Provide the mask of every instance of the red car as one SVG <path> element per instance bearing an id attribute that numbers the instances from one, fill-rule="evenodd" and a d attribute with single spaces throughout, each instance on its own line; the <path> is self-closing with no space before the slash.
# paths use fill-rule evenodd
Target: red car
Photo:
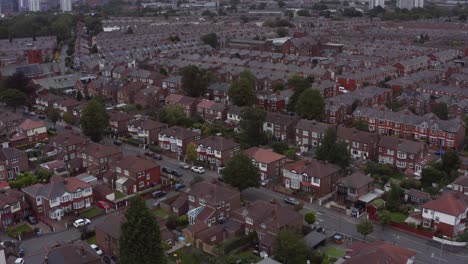
<path id="1" fill-rule="evenodd" d="M 65 129 L 72 130 L 72 126 L 68 125 L 67 126 L 66 124 Z"/>
<path id="2" fill-rule="evenodd" d="M 98 201 L 97 204 L 98 207 L 104 209 L 108 210 L 109 208 L 110 210 L 110 206 L 107 202 L 103 201 Z"/>

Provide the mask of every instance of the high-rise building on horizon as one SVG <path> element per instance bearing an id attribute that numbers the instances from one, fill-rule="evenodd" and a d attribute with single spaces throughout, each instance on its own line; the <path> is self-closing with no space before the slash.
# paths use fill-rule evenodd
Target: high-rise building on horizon
<path id="1" fill-rule="evenodd" d="M 424 0 L 397 0 L 397 2 L 396 6 L 401 9 L 406 9 L 410 10 L 414 8 L 420 8 L 424 7 Z"/>
<path id="2" fill-rule="evenodd" d="M 383 0 L 369 0 L 369 9 L 373 9 L 377 7 L 378 6 L 382 6 L 380 7 L 385 8 L 385 1 Z"/>
<path id="3" fill-rule="evenodd" d="M 16 13 L 19 11 L 18 8 L 18 1 L 16 0 L 0 0 L 0 13 L 3 14 L 9 14 Z"/>
<path id="4" fill-rule="evenodd" d="M 72 0 L 60 0 L 60 7 L 63 12 L 71 12 L 72 10 Z"/>
<path id="5" fill-rule="evenodd" d="M 40 9 L 41 4 L 41 0 L 29 0 L 29 11 L 32 12 L 38 12 L 42 9 Z"/>

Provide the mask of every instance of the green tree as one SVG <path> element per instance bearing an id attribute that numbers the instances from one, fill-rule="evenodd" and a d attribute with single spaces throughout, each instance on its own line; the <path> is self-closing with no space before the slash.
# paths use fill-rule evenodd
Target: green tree
<path id="1" fill-rule="evenodd" d="M 59 110 L 51 107 L 52 108 L 48 108 L 48 110 L 46 112 L 47 117 L 50 121 L 51 120 L 55 128 L 56 123 L 60 118 L 60 114 Z"/>
<path id="2" fill-rule="evenodd" d="M 443 170 L 447 173 L 449 173 L 453 171 L 457 171 L 459 168 L 461 164 L 461 161 L 459 156 L 456 151 L 452 150 L 451 150 L 449 151 L 448 151 L 442 155 L 442 166 Z"/>
<path id="3" fill-rule="evenodd" d="M 363 220 L 356 224 L 356 228 L 357 232 L 363 235 L 363 239 L 365 240 L 367 235 L 371 234 L 374 230 L 373 223 L 368 220 Z"/>
<path id="4" fill-rule="evenodd" d="M 162 264 L 166 263 L 165 255 L 162 249 L 159 226 L 156 220 L 150 210 L 141 198 L 137 196 L 131 200 L 125 214 L 125 221 L 121 227 L 121 235 L 119 241 L 119 263 L 138 264 L 151 264 L 155 263 Z"/>
<path id="5" fill-rule="evenodd" d="M 74 118 L 72 114 L 68 112 L 65 112 L 62 117 L 63 121 L 68 124 L 73 124 L 74 120 Z"/>
<path id="6" fill-rule="evenodd" d="M 193 164 L 197 159 L 197 148 L 194 142 L 192 142 L 187 145 L 186 155 L 185 159 Z"/>
<path id="7" fill-rule="evenodd" d="M 304 216 L 305 221 L 310 225 L 314 223 L 315 223 L 316 219 L 316 217 L 314 213 L 310 211 L 311 212 L 307 212 Z"/>
<path id="8" fill-rule="evenodd" d="M 316 156 L 317 160 L 325 160 L 344 168 L 348 166 L 351 160 L 350 152 L 349 152 L 347 144 L 344 142 L 337 142 L 337 134 L 335 128 L 329 128 L 326 132 L 320 146 L 317 147 Z"/>
<path id="9" fill-rule="evenodd" d="M 14 89 L 7 89 L 7 90 L 1 93 L 0 96 L 0 101 L 11 107 L 13 107 L 14 111 L 15 113 L 17 108 L 18 107 L 24 105 L 27 103 L 27 99 L 26 95 L 22 91 Z"/>
<path id="10" fill-rule="evenodd" d="M 392 183 L 391 185 L 391 189 L 389 195 L 387 199 L 386 206 L 390 211 L 398 211 L 401 204 L 401 197 L 402 191 L 399 185 Z"/>
<path id="11" fill-rule="evenodd" d="M 266 112 L 262 110 L 257 108 L 247 107 L 241 111 L 241 119 L 239 123 L 240 128 L 241 132 L 239 136 L 241 143 L 248 147 L 257 146 L 266 142 L 266 135 L 263 130 L 263 124 L 266 118 Z"/>
<path id="12" fill-rule="evenodd" d="M 35 175 L 38 181 L 39 180 L 47 182 L 49 181 L 52 175 L 53 174 L 48 171 L 44 169 L 41 168 L 37 169 Z"/>
<path id="13" fill-rule="evenodd" d="M 289 229 L 284 229 L 279 232 L 278 237 L 274 245 L 273 252 L 275 259 L 284 264 L 306 263 L 308 254 L 308 248 L 303 240 L 301 235 L 293 230 Z"/>
<path id="14" fill-rule="evenodd" d="M 187 127 L 191 125 L 192 124 L 192 120 L 187 117 L 182 107 L 178 105 L 175 105 L 171 106 L 166 106 L 162 112 L 161 115 L 161 121 L 168 124 L 170 126 L 178 125 L 181 126 Z"/>
<path id="15" fill-rule="evenodd" d="M 303 92 L 308 88 L 310 87 L 311 83 L 305 78 L 296 74 L 293 74 L 288 80 L 286 84 L 287 88 L 292 88 L 294 92 L 292 96 L 290 97 L 289 102 L 287 108 L 288 111 L 295 111 L 296 104 L 302 92 Z"/>
<path id="16" fill-rule="evenodd" d="M 255 78 L 253 84 L 250 80 L 241 76 L 241 78 L 237 80 L 233 81 L 228 92 L 228 94 L 230 99 L 233 103 L 234 104 L 238 106 L 251 106 L 255 103 L 256 99 L 256 95 L 254 90 Z"/>
<path id="17" fill-rule="evenodd" d="M 237 153 L 232 159 L 228 161 L 225 168 L 220 172 L 223 176 L 224 181 L 234 187 L 238 188 L 241 193 L 245 188 L 253 187 L 258 188 L 260 180 L 260 173 L 257 167 L 253 165 L 251 159 L 246 155 L 242 153 Z"/>
<path id="18" fill-rule="evenodd" d="M 333 148 L 336 143 L 337 139 L 337 133 L 336 129 L 332 128 L 328 128 L 326 131 L 321 143 L 317 148 L 316 154 L 316 158 L 319 160 L 328 160 L 330 156 L 331 149 Z"/>
<path id="19" fill-rule="evenodd" d="M 30 172 L 26 172 L 17 176 L 16 175 L 16 180 L 12 180 L 8 182 L 11 188 L 20 190 L 21 189 L 34 184 L 37 183 L 37 177 L 31 173 Z"/>
<path id="20" fill-rule="evenodd" d="M 284 27 L 280 27 L 276 29 L 277 36 L 281 38 L 284 37 L 286 37 L 289 33 L 289 32 L 288 28 Z"/>
<path id="21" fill-rule="evenodd" d="M 277 153 L 282 154 L 283 154 L 290 149 L 287 143 L 283 141 L 276 141 L 271 144 L 271 146 L 272 150 Z"/>
<path id="22" fill-rule="evenodd" d="M 215 78 L 213 74 L 207 70 L 201 69 L 194 65 L 189 65 L 184 67 L 179 71 L 182 76 L 182 87 L 187 95 L 193 97 L 197 98 L 205 94 L 206 90 L 208 86 Z"/>
<path id="23" fill-rule="evenodd" d="M 83 93 L 82 95 L 81 91 L 78 91 L 76 96 L 76 100 L 78 101 L 82 101 L 83 99 Z"/>
<path id="24" fill-rule="evenodd" d="M 325 101 L 321 95 L 319 90 L 311 89 L 307 89 L 301 93 L 299 98 L 295 107 L 297 113 L 300 117 L 305 118 L 310 120 L 313 119 L 320 121 L 324 118 L 325 114 Z"/>
<path id="25" fill-rule="evenodd" d="M 217 34 L 212 32 L 213 33 L 210 33 L 206 34 L 201 37 L 202 42 L 212 47 L 213 48 L 218 48 L 219 46 L 218 36 Z"/>
<path id="26" fill-rule="evenodd" d="M 305 9 L 300 9 L 302 10 L 297 11 L 297 15 L 299 16 L 310 17 L 311 15 L 309 11 Z"/>
<path id="27" fill-rule="evenodd" d="M 446 178 L 446 173 L 443 172 L 432 167 L 427 167 L 423 169 L 421 175 L 421 182 L 424 187 L 428 187 L 432 186 L 433 183 L 439 183 L 445 176 Z"/>
<path id="28" fill-rule="evenodd" d="M 93 142 L 99 142 L 107 131 L 109 124 L 109 117 L 106 111 L 105 106 L 102 102 L 95 98 L 94 98 L 88 102 L 84 108 L 81 114 L 80 123 L 83 133 L 90 138 Z"/>
<path id="29" fill-rule="evenodd" d="M 434 104 L 432 108 L 432 112 L 439 118 L 443 120 L 447 120 L 448 118 L 448 108 L 446 103 L 442 102 Z"/>
<path id="30" fill-rule="evenodd" d="M 382 228 L 383 231 L 387 225 L 391 223 L 391 213 L 385 209 L 378 214 L 378 218 Z"/>
<path id="31" fill-rule="evenodd" d="M 281 8 L 285 7 L 286 5 L 287 4 L 283 1 L 282 0 L 278 1 L 278 7 Z"/>

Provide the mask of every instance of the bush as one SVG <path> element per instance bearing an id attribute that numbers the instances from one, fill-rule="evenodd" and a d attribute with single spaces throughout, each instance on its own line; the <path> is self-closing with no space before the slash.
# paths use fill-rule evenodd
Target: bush
<path id="1" fill-rule="evenodd" d="M 307 212 L 304 216 L 305 221 L 310 225 L 314 223 L 315 223 L 316 219 L 316 217 L 314 213 L 310 211 L 311 212 Z"/>
<path id="2" fill-rule="evenodd" d="M 87 239 L 92 237 L 95 236 L 95 231 L 93 230 L 84 230 L 81 234 L 81 240 L 87 240 Z"/>
<path id="3" fill-rule="evenodd" d="M 148 147 L 150 151 L 157 153 L 161 153 L 162 151 L 162 149 L 158 146 L 153 146 L 151 145 Z"/>
<path id="4" fill-rule="evenodd" d="M 173 215 L 170 215 L 167 219 L 166 226 L 169 230 L 173 230 L 177 228 L 178 220 L 177 216 Z"/>
<path id="5" fill-rule="evenodd" d="M 249 234 L 235 239 L 231 241 L 228 241 L 224 246 L 224 254 L 228 254 L 232 251 L 243 246 L 250 245 L 254 242 L 257 236 L 256 232 L 253 232 Z"/>
<path id="6" fill-rule="evenodd" d="M 299 211 L 303 209 L 303 204 L 304 206 L 303 202 L 300 202 L 300 203 L 294 206 L 294 210 Z"/>
<path id="7" fill-rule="evenodd" d="M 189 224 L 188 217 L 187 215 L 183 215 L 179 217 L 177 223 L 178 226 L 187 226 Z"/>

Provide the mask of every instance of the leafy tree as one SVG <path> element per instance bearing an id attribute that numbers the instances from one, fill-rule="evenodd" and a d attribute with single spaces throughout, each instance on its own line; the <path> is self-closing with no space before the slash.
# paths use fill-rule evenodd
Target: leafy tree
<path id="1" fill-rule="evenodd" d="M 310 17 L 311 15 L 309 11 L 305 9 L 300 9 L 302 10 L 297 11 L 297 15 L 299 16 Z"/>
<path id="2" fill-rule="evenodd" d="M 177 216 L 173 215 L 170 215 L 167 219 L 166 223 L 166 227 L 171 230 L 173 230 L 177 228 L 178 220 Z"/>
<path id="3" fill-rule="evenodd" d="M 253 165 L 251 159 L 246 155 L 242 153 L 237 153 L 232 159 L 228 161 L 225 168 L 221 172 L 222 175 L 225 182 L 239 189 L 240 192 L 247 188 L 252 187 L 258 188 L 260 180 L 260 173 L 257 167 Z"/>
<path id="4" fill-rule="evenodd" d="M 196 161 L 197 159 L 197 148 L 195 144 L 195 143 L 192 142 L 187 145 L 186 158 L 186 160 L 192 163 Z"/>
<path id="5" fill-rule="evenodd" d="M 307 212 L 304 216 L 305 221 L 310 225 L 314 223 L 315 223 L 316 219 L 316 217 L 314 213 L 310 211 L 311 212 Z"/>
<path id="6" fill-rule="evenodd" d="M 352 127 L 356 128 L 357 130 L 362 131 L 369 132 L 368 126 L 367 123 L 361 120 L 354 120 L 352 123 Z"/>
<path id="7" fill-rule="evenodd" d="M 76 96 L 76 100 L 78 101 L 82 101 L 83 99 L 83 93 L 82 95 L 81 91 L 78 91 Z"/>
<path id="8" fill-rule="evenodd" d="M 266 118 L 266 112 L 262 110 L 257 108 L 248 107 L 243 109 L 241 113 L 241 119 L 239 123 L 241 130 L 240 138 L 241 142 L 248 147 L 255 146 L 265 143 L 266 139 L 266 136 L 263 130 L 263 124 Z"/>
<path id="9" fill-rule="evenodd" d="M 233 103 L 238 106 L 251 106 L 255 103 L 256 99 L 256 95 L 254 90 L 255 84 L 255 78 L 252 83 L 250 79 L 241 76 L 241 78 L 237 80 L 233 81 L 228 92 L 228 94 Z"/>
<path id="10" fill-rule="evenodd" d="M 432 167 L 427 167 L 423 169 L 421 175 L 421 182 L 423 186 L 428 187 L 432 186 L 433 183 L 439 183 L 445 176 L 446 178 L 446 173 L 443 172 Z"/>
<path id="11" fill-rule="evenodd" d="M 282 229 L 279 233 L 276 243 L 274 244 L 273 253 L 275 259 L 284 264 L 306 263 L 307 259 L 308 251 L 308 247 L 302 239 L 301 235 L 293 230 L 287 229 Z"/>
<path id="12" fill-rule="evenodd" d="M 329 128 L 326 132 L 320 146 L 317 147 L 316 156 L 317 160 L 325 160 L 344 168 L 348 166 L 351 160 L 350 153 L 347 146 L 346 142 L 337 142 L 337 136 L 335 128 Z"/>
<path id="13" fill-rule="evenodd" d="M 288 149 L 289 151 L 289 147 L 287 143 L 283 141 L 276 141 L 271 144 L 271 146 L 273 151 L 280 154 L 284 154 Z"/>
<path id="14" fill-rule="evenodd" d="M 183 67 L 180 71 L 182 78 L 182 87 L 187 95 L 193 97 L 197 98 L 205 94 L 206 90 L 208 86 L 215 78 L 213 74 L 207 70 L 201 69 L 194 65 L 190 65 Z"/>
<path id="15" fill-rule="evenodd" d="M 402 191 L 399 185 L 391 183 L 391 189 L 387 200 L 386 207 L 391 211 L 398 211 L 401 204 L 401 197 Z"/>
<path id="16" fill-rule="evenodd" d="M 72 114 L 68 112 L 65 112 L 62 117 L 63 121 L 68 124 L 73 124 L 74 120 L 74 118 Z"/>
<path id="17" fill-rule="evenodd" d="M 305 118 L 310 120 L 313 119 L 320 121 L 322 120 L 325 114 L 325 101 L 321 95 L 319 90 L 311 89 L 307 89 L 301 93 L 299 98 L 295 107 L 297 113 L 300 117 Z"/>
<path id="18" fill-rule="evenodd" d="M 218 35 L 215 33 L 210 33 L 203 35 L 201 38 L 202 42 L 212 47 L 213 48 L 218 48 L 219 46 Z"/>
<path id="19" fill-rule="evenodd" d="M 356 228 L 357 232 L 363 235 L 363 239 L 365 240 L 367 235 L 371 234 L 374 230 L 372 222 L 371 222 L 368 220 L 363 220 L 356 224 Z"/>
<path id="20" fill-rule="evenodd" d="M 177 125 L 187 127 L 191 125 L 192 124 L 192 120 L 187 117 L 182 107 L 178 105 L 174 105 L 172 106 L 166 106 L 162 112 L 161 115 L 161 121 L 168 124 L 170 126 Z"/>
<path id="21" fill-rule="evenodd" d="M 289 102 L 287 108 L 288 111 L 294 111 L 298 100 L 300 98 L 300 94 L 310 87 L 311 84 L 310 81 L 303 77 L 296 74 L 293 74 L 288 80 L 286 84 L 287 88 L 292 88 L 294 91 L 293 95 L 290 97 Z"/>
<path id="22" fill-rule="evenodd" d="M 18 107 L 26 104 L 27 101 L 26 94 L 19 90 L 15 89 L 7 89 L 7 90 L 1 93 L 0 96 L 0 101 L 11 107 L 13 107 L 14 111 L 15 113 L 17 108 Z"/>
<path id="23" fill-rule="evenodd" d="M 141 198 L 137 196 L 131 200 L 126 212 L 125 215 L 126 220 L 121 227 L 121 235 L 119 241 L 119 263 L 138 264 L 166 263 L 165 255 L 162 249 L 160 234 L 160 230 L 157 222 L 150 210 Z"/>
<path id="24" fill-rule="evenodd" d="M 99 142 L 107 131 L 109 124 L 109 117 L 106 111 L 105 106 L 102 102 L 95 98 L 94 98 L 88 102 L 84 108 L 81 115 L 80 122 L 81 127 L 83 132 L 86 136 L 90 137 L 93 142 Z"/>
<path id="25" fill-rule="evenodd" d="M 459 155 L 455 152 L 457 151 L 450 150 L 452 151 L 448 151 L 442 155 L 442 167 L 445 172 L 450 173 L 450 172 L 458 170 L 461 164 L 461 161 Z"/>
<path id="26" fill-rule="evenodd" d="M 282 0 L 278 1 L 278 7 L 281 8 L 285 7 L 286 5 L 287 4 L 283 1 Z"/>
<path id="27" fill-rule="evenodd" d="M 448 108 L 446 103 L 442 102 L 434 104 L 432 108 L 432 112 L 439 118 L 443 120 L 447 120 L 448 118 Z"/>
<path id="28" fill-rule="evenodd" d="M 37 183 L 37 177 L 31 173 L 30 172 L 26 172 L 22 174 L 21 174 L 16 177 L 16 180 L 13 180 L 8 182 L 11 188 L 18 189 L 18 190 L 34 184 Z"/>
<path id="29" fill-rule="evenodd" d="M 56 123 L 60 118 L 60 113 L 57 109 L 53 108 L 49 108 L 46 113 L 48 119 L 51 120 L 55 128 Z"/>
<path id="30" fill-rule="evenodd" d="M 265 9 L 266 8 L 266 4 L 267 3 L 263 2 L 259 4 L 258 4 L 257 8 L 261 10 Z"/>
<path id="31" fill-rule="evenodd" d="M 316 154 L 316 158 L 319 160 L 328 160 L 329 158 L 331 149 L 333 148 L 337 140 L 337 133 L 336 129 L 332 128 L 328 128 L 322 140 L 320 145 L 317 148 Z"/>
<path id="32" fill-rule="evenodd" d="M 280 28 L 277 28 L 276 32 L 278 36 L 278 37 L 282 38 L 280 37 L 286 37 L 288 35 L 289 31 L 287 28 L 283 27 L 278 27 Z"/>
<path id="33" fill-rule="evenodd" d="M 98 49 L 96 44 L 94 44 L 90 49 L 90 53 L 93 54 L 94 54 L 98 53 Z M 69 54 L 70 57 L 72 54 Z"/>
<path id="34" fill-rule="evenodd" d="M 383 231 L 384 229 L 387 225 L 391 223 L 391 213 L 385 209 L 378 214 L 378 218 L 382 228 Z"/>

